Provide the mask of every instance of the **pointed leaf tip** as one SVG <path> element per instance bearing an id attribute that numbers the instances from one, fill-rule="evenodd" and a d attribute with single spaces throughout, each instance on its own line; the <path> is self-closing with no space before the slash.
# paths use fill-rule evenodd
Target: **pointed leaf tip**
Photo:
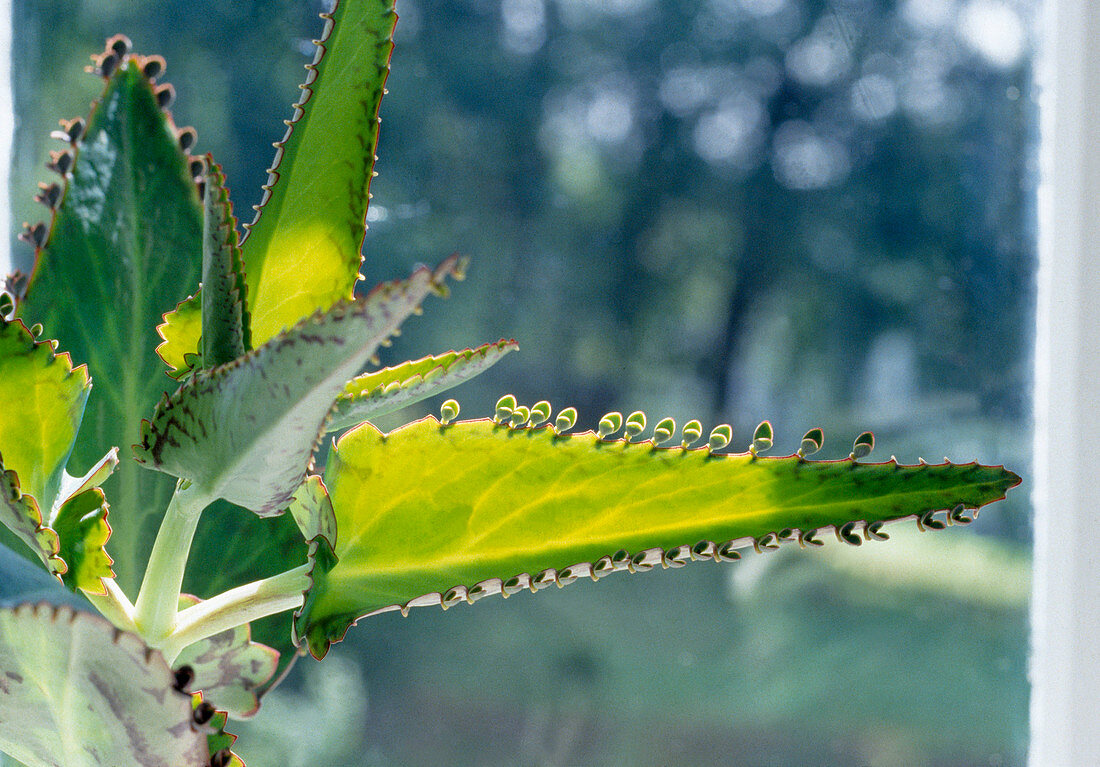
<path id="1" fill-rule="evenodd" d="M 339 431 L 404 407 L 454 387 L 480 374 L 518 347 L 514 340 L 501 340 L 474 348 L 428 356 L 360 375 L 349 382 L 335 404 L 327 429 L 331 431 Z"/>
<path id="2" fill-rule="evenodd" d="M 350 432 L 338 441 L 325 471 L 340 535 L 333 567 L 314 567 L 313 586 L 295 625 L 316 655 L 342 634 L 354 619 L 376 611 L 471 602 L 490 594 L 507 595 L 569 583 L 585 575 L 597 580 L 612 572 L 677 566 L 691 559 L 736 560 L 747 545 L 763 553 L 795 540 L 803 547 L 818 547 L 818 530 L 835 530 L 844 543 L 882 539 L 882 522 L 915 517 L 926 530 L 947 523 L 927 510 L 946 509 L 952 522 L 966 518 L 962 509 L 997 501 L 1017 478 L 999 467 L 857 464 L 846 461 L 806 462 L 796 455 L 779 458 L 710 454 L 710 450 L 658 450 L 619 440 L 617 450 L 589 439 L 559 439 L 552 430 L 529 430 L 518 440 L 488 420 L 455 422 L 445 430 L 429 417 L 384 435 L 371 426 Z M 449 468 L 458 460 L 465 467 L 460 479 Z M 417 484 L 411 488 L 407 478 L 416 466 Z M 383 545 L 387 539 L 401 542 L 396 548 Z M 360 543 L 368 529 L 370 545 Z"/>
<path id="3" fill-rule="evenodd" d="M 378 112 L 388 71 L 396 16 L 392 2 L 339 2 L 325 26 L 285 136 L 279 142 L 268 177 L 265 196 L 242 244 L 248 283 L 248 308 L 252 316 L 254 343 L 262 343 L 315 310 L 351 296 L 361 262 L 362 243 L 378 139 Z M 314 279 L 309 282 L 298 279 L 298 264 L 309 263 Z"/>
<path id="4" fill-rule="evenodd" d="M 92 378 L 113 385 L 88 401 L 86 417 L 72 454 L 73 463 L 83 468 L 100 458 L 107 447 L 133 443 L 137 424 L 168 385 L 155 358 L 148 353 L 158 342 L 154 329 L 163 312 L 185 296 L 200 280 L 201 209 L 171 118 L 161 110 L 139 62 L 120 38 L 113 40 L 98 60 L 105 62 L 109 76 L 82 127 L 75 121 L 63 126 L 70 140 L 83 133 L 66 158 L 56 157 L 53 169 L 65 172 L 54 193 L 48 184 L 42 200 L 55 206 L 48 239 L 36 255 L 36 264 L 16 312 L 30 322 L 39 322 L 78 360 L 88 364 Z M 149 548 L 146 521 L 164 510 L 173 485 L 126 461 L 117 468 L 120 478 L 112 494 L 114 542 L 129 554 L 119 573 L 125 588 L 134 588 Z M 102 396 L 116 389 L 126 396 Z"/>

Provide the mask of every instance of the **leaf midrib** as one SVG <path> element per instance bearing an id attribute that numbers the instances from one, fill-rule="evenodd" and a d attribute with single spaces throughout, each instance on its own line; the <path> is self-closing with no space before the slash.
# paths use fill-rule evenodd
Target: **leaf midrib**
<path id="1" fill-rule="evenodd" d="M 140 382 L 152 379 L 156 374 L 156 370 L 145 370 L 141 344 L 146 302 L 146 290 L 140 279 L 147 262 L 147 253 L 142 251 L 141 244 L 145 239 L 145 223 L 139 214 L 137 169 L 134 162 L 127 162 L 123 192 L 131 224 L 127 229 L 133 265 L 127 277 L 131 285 L 129 354 L 119 359 L 130 359 L 138 364 L 128 364 L 123 372 L 122 402 L 124 409 L 120 414 L 126 428 L 131 416 L 139 417 L 145 406 L 140 394 L 143 388 Z M 153 512 L 141 506 L 138 488 L 141 480 L 134 466 L 128 466 L 129 470 L 121 472 L 122 508 L 135 517 L 128 529 L 134 533 L 126 543 L 129 550 L 129 562 L 139 562 L 139 537 L 136 533 L 144 528 L 144 521 Z M 121 138 L 124 156 L 133 158 L 134 138 L 132 134 L 134 127 L 130 108 L 122 111 Z"/>

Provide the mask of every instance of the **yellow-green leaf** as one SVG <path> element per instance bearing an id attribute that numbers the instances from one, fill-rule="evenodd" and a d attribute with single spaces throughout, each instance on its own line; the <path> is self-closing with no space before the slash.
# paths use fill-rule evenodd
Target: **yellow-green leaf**
<path id="1" fill-rule="evenodd" d="M 73 368 L 69 354 L 57 354 L 49 341 L 38 342 L 21 320 L 7 321 L 0 319 L 0 450 L 5 468 L 18 474 L 23 493 L 34 498 L 44 512 L 48 513 L 58 493 L 64 470 L 75 441 L 91 386 L 86 367 Z"/>
<path id="2" fill-rule="evenodd" d="M 603 441 L 591 432 L 559 436 L 550 428 L 510 429 L 487 420 L 459 422 L 442 428 L 431 416 L 384 435 L 368 423 L 344 435 L 332 453 L 324 476 L 337 519 L 336 560 L 314 568 L 314 585 L 296 622 L 297 635 L 308 639 L 312 653 L 319 656 L 360 616 L 381 610 L 427 604 L 450 604 L 491 594 L 567 583 L 582 575 L 597 578 L 614 570 L 676 567 L 692 559 L 734 559 L 741 545 L 772 547 L 781 537 L 815 545 L 820 528 L 834 528 L 851 543 L 862 531 L 868 539 L 882 537 L 877 523 L 912 516 L 930 521 L 929 512 L 957 507 L 976 508 L 1001 498 L 1020 478 L 1002 468 L 974 464 L 901 466 L 894 461 L 866 465 L 852 460 L 807 461 L 795 455 L 781 458 L 713 454 L 709 449 L 658 448 L 650 442 Z M 953 520 L 968 519 L 956 510 Z"/>
<path id="3" fill-rule="evenodd" d="M 388 73 L 396 15 L 393 0 L 339 0 L 331 14 L 324 14 L 326 23 L 286 136 L 279 143 L 261 207 L 242 244 L 253 342 L 259 345 L 318 309 L 327 309 L 339 300 L 350 298 L 358 273 L 379 126 L 378 111 Z"/>
<path id="4" fill-rule="evenodd" d="M 202 297 L 200 292 L 180 302 L 175 309 L 163 315 L 163 322 L 157 326 L 156 330 L 162 341 L 156 348 L 156 352 L 169 368 L 167 375 L 178 380 L 185 378 L 196 367 L 201 367 L 201 359 L 199 347 L 202 331 Z"/>
<path id="5" fill-rule="evenodd" d="M 60 540 L 60 555 L 68 567 L 61 579 L 72 590 L 83 589 L 90 592 L 102 594 L 106 593 L 100 578 L 114 578 L 112 567 L 113 561 L 104 549 L 112 532 L 107 520 L 108 507 L 102 489 L 92 488 L 67 499 L 59 508 L 51 523 Z"/>

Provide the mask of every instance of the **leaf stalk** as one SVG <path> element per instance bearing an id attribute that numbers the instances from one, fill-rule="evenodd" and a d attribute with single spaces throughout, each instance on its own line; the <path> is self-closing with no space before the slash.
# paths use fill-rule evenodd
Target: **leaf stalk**
<path id="1" fill-rule="evenodd" d="M 201 513 L 213 499 L 203 489 L 187 480 L 180 480 L 162 520 L 135 605 L 134 621 L 141 635 L 150 646 L 159 647 L 172 631 L 177 615 L 179 597 L 188 556 Z"/>
<path id="2" fill-rule="evenodd" d="M 172 663 L 183 649 L 194 643 L 261 618 L 301 607 L 304 593 L 311 585 L 310 572 L 312 565 L 305 564 L 280 574 L 237 587 L 179 612 L 172 632 L 163 642 L 160 648 L 167 662 Z"/>
<path id="3" fill-rule="evenodd" d="M 118 628 L 135 634 L 139 632 L 134 619 L 135 607 L 113 578 L 100 578 L 105 590 L 105 594 L 99 594 L 83 589 L 81 591 L 97 610 L 113 624 Z"/>

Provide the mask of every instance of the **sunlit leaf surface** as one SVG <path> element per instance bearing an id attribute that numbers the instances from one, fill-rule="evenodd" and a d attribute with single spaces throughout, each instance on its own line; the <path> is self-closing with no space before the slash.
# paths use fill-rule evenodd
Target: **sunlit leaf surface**
<path id="1" fill-rule="evenodd" d="M 1020 478 L 1002 468 L 974 464 L 901 466 L 895 462 L 864 464 L 851 460 L 807 461 L 797 456 L 767 458 L 744 454 L 714 454 L 708 449 L 656 448 L 650 443 L 600 439 L 591 432 L 558 436 L 551 427 L 511 429 L 488 420 L 459 422 L 442 428 L 431 416 L 384 435 L 368 423 L 346 434 L 337 444 L 324 474 L 337 520 L 336 564 L 326 574 L 324 566 L 314 567 L 315 585 L 297 622 L 298 635 L 307 637 L 314 655 L 323 655 L 330 640 L 340 638 L 355 618 L 379 610 L 423 604 L 451 604 L 496 593 L 568 583 L 580 576 L 599 578 L 616 570 L 676 567 L 693 559 L 734 559 L 739 546 L 772 547 L 782 539 L 814 546 L 818 529 L 832 527 L 849 543 L 884 537 L 878 523 L 916 515 L 928 528 L 945 525 L 928 513 L 951 509 L 954 521 L 969 521 L 960 513 L 1000 499 Z"/>
<path id="2" fill-rule="evenodd" d="M 277 150 L 262 207 L 243 244 L 254 343 L 260 344 L 318 309 L 326 309 L 340 299 L 350 298 L 358 273 L 379 125 L 378 114 L 393 45 L 391 39 L 396 19 L 392 0 L 340 0 L 327 20 L 289 130 Z"/>

